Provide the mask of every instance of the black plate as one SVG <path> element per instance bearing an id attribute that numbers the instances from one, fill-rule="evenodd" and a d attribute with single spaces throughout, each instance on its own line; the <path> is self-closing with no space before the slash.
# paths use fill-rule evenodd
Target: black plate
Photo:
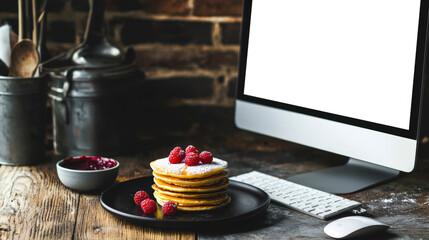
<path id="1" fill-rule="evenodd" d="M 263 191 L 258 188 L 236 181 L 230 180 L 228 193 L 231 198 L 231 202 L 227 206 L 213 210 L 197 212 L 178 211 L 172 216 L 164 216 L 159 205 L 156 214 L 152 215 L 145 214 L 134 202 L 133 197 L 136 192 L 142 190 L 147 192 L 151 199 L 155 200 L 151 186 L 154 184 L 152 176 L 126 181 L 113 186 L 103 192 L 100 197 L 100 203 L 108 212 L 134 222 L 143 223 L 146 225 L 171 228 L 194 228 L 212 226 L 216 224 L 227 224 L 254 216 L 266 210 L 270 202 L 269 196 Z"/>

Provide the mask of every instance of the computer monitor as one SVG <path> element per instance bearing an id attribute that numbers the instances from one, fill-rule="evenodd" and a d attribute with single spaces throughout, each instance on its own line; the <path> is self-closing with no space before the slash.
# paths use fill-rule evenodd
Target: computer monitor
<path id="1" fill-rule="evenodd" d="M 412 171 L 416 161 L 422 113 L 424 70 L 427 40 L 428 0 L 244 0 L 241 36 L 239 73 L 235 111 L 235 122 L 239 128 L 294 142 L 349 157 L 346 165 L 293 176 L 289 180 L 331 193 L 350 193 L 396 177 L 399 173 Z"/>

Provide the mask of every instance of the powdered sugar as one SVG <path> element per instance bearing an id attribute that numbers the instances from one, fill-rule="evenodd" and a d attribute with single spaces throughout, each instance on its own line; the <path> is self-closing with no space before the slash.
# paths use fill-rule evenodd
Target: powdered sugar
<path id="1" fill-rule="evenodd" d="M 227 162 L 213 157 L 212 163 L 208 164 L 201 164 L 194 166 L 188 166 L 184 163 L 172 164 L 169 162 L 168 157 L 161 159 L 157 160 L 151 163 L 151 166 L 153 170 L 162 174 L 170 174 L 186 176 L 203 175 L 212 172 L 217 172 L 221 171 L 226 168 L 227 168 L 228 164 Z"/>

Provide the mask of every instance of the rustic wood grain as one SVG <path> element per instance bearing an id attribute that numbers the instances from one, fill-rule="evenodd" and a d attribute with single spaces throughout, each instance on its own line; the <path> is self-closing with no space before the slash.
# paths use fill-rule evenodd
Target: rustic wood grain
<path id="1" fill-rule="evenodd" d="M 155 239 L 184 239 L 195 240 L 195 233 L 173 231 L 171 230 L 161 230 L 153 229 L 140 225 L 136 225 L 124 220 L 118 218 L 105 211 L 100 204 L 98 195 L 93 195 L 83 194 L 80 196 L 78 217 L 77 219 L 74 239 Z"/>
<path id="2" fill-rule="evenodd" d="M 140 225 L 133 224 L 126 220 L 120 219 L 104 210 L 99 202 L 99 195 L 95 194 L 81 194 L 79 201 L 79 212 L 77 218 L 74 239 L 160 239 L 175 239 L 192 240 L 196 239 L 195 233 L 170 230 L 166 229 L 154 229 Z M 149 164 L 151 156 L 141 157 L 143 156 L 128 156 L 115 158 L 120 162 L 120 168 L 118 178 L 119 182 L 140 177 L 151 175 L 152 171 L 150 169 Z"/>
<path id="3" fill-rule="evenodd" d="M 77 214 L 78 198 L 78 194 L 66 189 L 59 181 L 55 172 L 55 163 L 51 162 L 29 167 L 24 167 L 0 166 L 0 239 L 43 239 L 55 237 L 55 239 L 71 239 Z"/>
<path id="4" fill-rule="evenodd" d="M 16 167 L 0 166 L 0 239 L 168 239 L 247 239 L 329 239 L 322 231 L 327 222 L 294 211 L 273 203 L 263 215 L 222 228 L 214 228 L 210 231 L 195 230 L 194 232 L 152 228 L 134 224 L 116 217 L 104 210 L 99 202 L 99 194 L 79 193 L 69 190 L 60 183 L 56 175 L 55 160 L 29 167 Z M 172 136 L 160 134 L 155 137 L 147 136 L 137 153 L 115 157 L 120 163 L 118 182 L 151 175 L 150 161 L 167 156 L 172 147 L 193 144 L 200 148 L 213 152 L 215 156 L 228 161 L 230 176 L 255 170 L 284 178 L 303 172 L 326 168 L 343 163 L 346 159 L 340 156 L 258 135 L 236 131 L 223 131 L 217 127 L 215 132 L 205 132 L 196 136 Z M 428 239 L 429 233 L 427 226 L 429 222 L 429 158 L 418 161 L 415 170 L 410 174 L 405 174 L 398 179 L 345 197 L 362 202 L 369 215 L 391 226 L 386 234 L 382 234 L 372 239 Z"/>

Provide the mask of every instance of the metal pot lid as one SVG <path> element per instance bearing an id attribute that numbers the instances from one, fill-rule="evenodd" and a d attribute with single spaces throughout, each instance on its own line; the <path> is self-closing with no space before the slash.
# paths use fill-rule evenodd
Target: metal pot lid
<path id="1" fill-rule="evenodd" d="M 133 63 L 135 58 L 135 52 L 132 48 L 128 48 L 126 52 L 122 61 L 118 63 L 112 64 L 107 64 L 98 66 L 90 65 L 80 65 L 73 62 L 71 57 L 74 52 L 68 52 L 54 58 L 42 64 L 41 65 L 41 72 L 47 72 L 54 76 L 60 76 L 65 77 L 72 72 L 73 76 L 69 76 L 69 80 L 74 81 L 94 81 L 119 77 L 125 74 L 126 75 L 130 72 L 134 72 L 139 71 L 136 65 Z"/>
<path id="2" fill-rule="evenodd" d="M 106 38 L 102 38 L 100 41 L 94 44 L 90 44 L 89 42 L 83 44 L 76 48 L 72 50 L 71 58 L 71 62 L 76 65 L 84 66 L 97 67 L 102 67 L 107 65 L 111 65 L 120 64 L 123 60 L 124 56 L 124 52 L 119 47 L 114 44 L 110 43 Z"/>
<path id="3" fill-rule="evenodd" d="M 107 65 L 103 67 L 87 67 L 76 65 L 67 67 L 49 68 L 47 67 L 58 67 L 54 66 L 60 61 L 53 61 L 53 64 L 48 64 L 43 66 L 43 71 L 48 71 L 51 78 L 51 90 L 49 95 L 53 98 L 61 101 L 68 97 L 95 97 L 109 95 L 116 93 L 122 92 L 123 89 L 127 90 L 135 88 L 134 84 L 136 84 L 145 78 L 144 72 L 140 71 L 136 65 L 133 62 L 135 54 L 133 50 L 129 49 L 126 53 L 123 61 L 121 64 L 113 65 Z"/>
<path id="4" fill-rule="evenodd" d="M 134 65 L 124 65 L 109 69 L 100 68 L 94 69 L 82 68 L 73 68 L 60 72 L 50 72 L 51 80 L 52 79 L 49 94 L 53 99 L 62 101 L 68 97 L 78 98 L 83 97 L 97 97 L 127 94 L 140 86 L 140 82 L 144 79 L 144 73 L 138 70 L 138 68 Z"/>
<path id="5" fill-rule="evenodd" d="M 139 70 L 135 64 L 128 64 L 124 65 L 118 65 L 109 67 L 101 68 L 77 67 L 72 67 L 65 69 L 61 71 L 55 71 L 49 72 L 52 79 L 53 84 L 63 81 L 65 79 L 70 82 L 96 82 L 119 81 L 128 81 L 130 77 L 140 79 L 144 78 L 144 73 Z"/>
<path id="6" fill-rule="evenodd" d="M 112 66 L 122 64 L 126 56 L 123 50 L 118 46 L 110 42 L 106 37 L 106 32 L 104 18 L 104 7 L 105 5 L 104 0 L 88 0 L 90 9 L 83 43 L 63 54 L 47 62 L 44 67 L 46 70 L 64 68 L 75 67 L 77 66 L 94 68 L 98 67 L 102 68 L 108 66 Z"/>

